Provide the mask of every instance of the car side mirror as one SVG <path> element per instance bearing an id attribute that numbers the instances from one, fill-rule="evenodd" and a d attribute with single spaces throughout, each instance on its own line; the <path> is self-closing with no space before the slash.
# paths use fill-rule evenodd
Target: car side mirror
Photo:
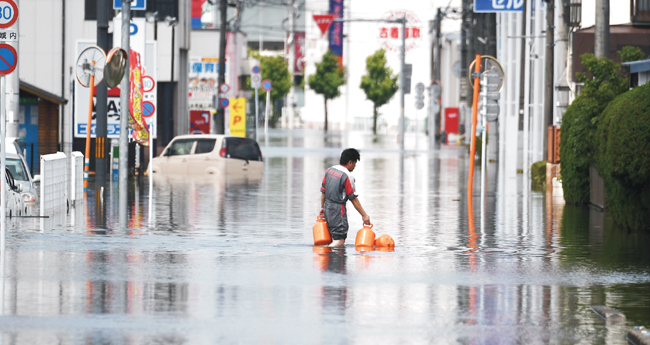
<path id="1" fill-rule="evenodd" d="M 40 182 L 41 180 L 41 179 L 40 175 L 34 175 L 33 178 L 33 182 Z"/>
<path id="2" fill-rule="evenodd" d="M 22 185 L 21 184 L 17 184 L 15 187 L 17 192 L 20 193 L 24 192 L 23 189 Z"/>
<path id="3" fill-rule="evenodd" d="M 163 156 L 168 157 L 166 156 L 170 156 L 170 150 L 166 150 L 163 152 Z"/>

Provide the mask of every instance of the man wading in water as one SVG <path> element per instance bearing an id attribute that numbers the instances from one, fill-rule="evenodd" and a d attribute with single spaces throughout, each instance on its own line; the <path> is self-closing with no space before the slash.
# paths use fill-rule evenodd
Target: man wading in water
<path id="1" fill-rule="evenodd" d="M 370 218 L 361 205 L 356 193 L 355 180 L 351 173 L 355 169 L 357 161 L 360 161 L 360 154 L 356 149 L 348 148 L 343 151 L 340 158 L 340 165 L 336 165 L 326 170 L 322 183 L 321 192 L 321 207 L 320 214 L 324 216 L 326 222 L 333 241 L 329 247 L 343 247 L 347 237 L 348 225 L 346 204 L 349 199 L 357 211 L 361 214 L 364 225 L 370 225 Z"/>

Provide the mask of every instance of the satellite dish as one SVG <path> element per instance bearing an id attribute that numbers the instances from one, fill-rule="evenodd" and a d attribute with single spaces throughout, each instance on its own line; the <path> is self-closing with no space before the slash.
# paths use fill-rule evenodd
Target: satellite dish
<path id="1" fill-rule="evenodd" d="M 127 60 L 127 55 L 126 51 L 118 47 L 111 50 L 108 54 L 106 60 L 106 65 L 103 74 L 104 81 L 108 88 L 112 88 L 116 87 L 120 83 L 124 76 L 126 68 Z"/>
<path id="2" fill-rule="evenodd" d="M 96 46 L 90 46 L 83 50 L 80 54 L 77 60 L 75 69 L 78 82 L 85 87 L 90 87 L 90 82 L 91 76 L 94 76 L 94 83 L 93 87 L 98 85 L 102 81 L 104 68 L 106 64 L 106 56 L 103 50 Z"/>
<path id="3" fill-rule="evenodd" d="M 488 55 L 481 55 L 481 69 L 480 73 L 482 74 L 487 71 L 491 71 L 495 72 L 500 77 L 500 81 L 498 84 L 496 92 L 500 92 L 503 90 L 505 78 L 505 74 L 503 69 L 501 65 L 496 58 Z M 468 79 L 471 89 L 473 89 L 474 83 L 473 73 L 475 72 L 474 67 L 476 60 L 474 60 L 470 65 L 468 71 Z"/>

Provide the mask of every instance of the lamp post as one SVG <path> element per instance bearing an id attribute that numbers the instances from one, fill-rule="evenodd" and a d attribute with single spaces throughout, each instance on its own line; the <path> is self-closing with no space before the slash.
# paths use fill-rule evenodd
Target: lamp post
<path id="1" fill-rule="evenodd" d="M 149 23 L 153 23 L 154 25 L 154 40 L 158 41 L 157 40 L 157 22 L 158 22 L 160 18 L 159 17 L 158 11 L 154 11 L 156 12 L 147 12 L 145 13 L 146 21 Z"/>
<path id="2" fill-rule="evenodd" d="M 164 20 L 167 25 L 168 26 L 172 28 L 172 38 L 171 59 L 171 71 L 170 82 L 173 83 L 174 81 L 174 72 L 175 50 L 175 27 L 178 23 L 178 19 L 175 17 L 167 16 Z"/>

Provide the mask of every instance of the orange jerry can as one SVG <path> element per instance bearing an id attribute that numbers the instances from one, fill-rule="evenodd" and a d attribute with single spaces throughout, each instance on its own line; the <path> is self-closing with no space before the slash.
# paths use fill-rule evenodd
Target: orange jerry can
<path id="1" fill-rule="evenodd" d="M 314 245 L 329 245 L 332 241 L 331 236 L 328 229 L 327 224 L 324 218 L 325 217 L 317 216 L 317 223 L 313 227 Z"/>
<path id="2" fill-rule="evenodd" d="M 364 227 L 357 232 L 357 234 L 355 242 L 355 246 L 361 246 L 372 247 L 375 243 L 375 234 L 373 230 L 372 229 L 373 225 L 368 226 L 364 225 Z"/>
<path id="3" fill-rule="evenodd" d="M 378 247 L 394 247 L 395 243 L 393 239 L 389 235 L 385 234 L 378 237 L 375 241 L 375 246 Z"/>

